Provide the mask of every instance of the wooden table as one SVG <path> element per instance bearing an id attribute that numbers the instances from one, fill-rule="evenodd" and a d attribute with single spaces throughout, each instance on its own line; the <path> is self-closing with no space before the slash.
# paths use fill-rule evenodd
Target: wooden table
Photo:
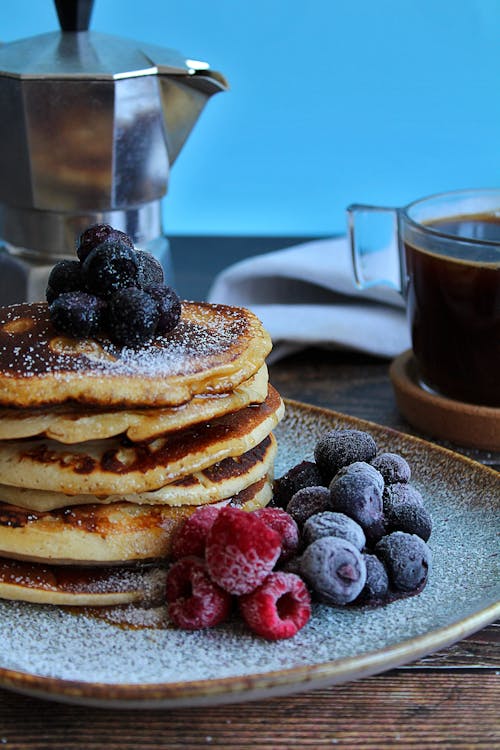
<path id="1" fill-rule="evenodd" d="M 0 691 L 0 748 L 99 750 L 223 747 L 227 750 L 276 750 L 331 747 L 382 750 L 389 747 L 408 748 L 500 748 L 499 627 L 493 625 L 459 643 L 408 666 L 356 682 L 287 697 L 236 705 L 166 711 L 96 709 L 52 703 Z M 397 412 L 388 376 L 388 362 L 359 354 L 310 350 L 278 363 L 269 369 L 272 382 L 284 396 L 327 407 L 413 433 Z M 176 238 L 172 241 L 174 260 L 179 270 L 177 286 L 184 296 L 204 297 L 211 275 L 202 269 L 211 266 L 212 273 L 238 257 L 291 244 L 290 239 L 210 239 Z M 500 455 L 459 449 L 481 461 L 500 469 Z M 219 247 L 219 254 L 209 255 Z"/>

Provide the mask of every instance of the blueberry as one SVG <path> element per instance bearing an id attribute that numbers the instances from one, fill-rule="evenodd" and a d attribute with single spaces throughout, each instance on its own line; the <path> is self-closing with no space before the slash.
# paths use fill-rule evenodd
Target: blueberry
<path id="1" fill-rule="evenodd" d="M 387 526 L 387 531 L 402 531 L 411 534 L 415 534 L 420 537 L 425 541 L 429 539 L 432 529 L 432 522 L 430 514 L 424 506 L 414 501 L 407 500 L 399 503 L 394 504 L 386 514 Z"/>
<path id="2" fill-rule="evenodd" d="M 144 291 L 134 287 L 129 287 L 116 292 L 110 299 L 108 317 L 108 329 L 111 340 L 118 345 L 134 347 L 144 343 L 151 339 L 155 332 L 158 320 L 158 312 L 156 302 Z"/>
<path id="3" fill-rule="evenodd" d="M 80 235 L 77 247 L 77 254 L 81 262 L 83 263 L 91 251 L 99 245 L 109 239 L 110 240 L 124 244 L 133 249 L 133 243 L 130 237 L 123 232 L 114 228 L 107 224 L 97 224 L 88 228 Z"/>
<path id="4" fill-rule="evenodd" d="M 379 602 L 384 599 L 387 595 L 389 587 L 389 581 L 386 569 L 383 564 L 376 555 L 368 554 L 363 554 L 363 558 L 366 566 L 366 583 L 360 595 L 359 600 L 363 602 L 368 602 L 372 603 Z"/>
<path id="5" fill-rule="evenodd" d="M 330 497 L 328 488 L 321 486 L 309 486 L 298 490 L 292 497 L 286 507 L 286 511 L 291 515 L 300 527 L 306 522 L 308 518 L 327 509 Z"/>
<path id="6" fill-rule="evenodd" d="M 163 335 L 173 330 L 179 321 L 182 309 L 180 300 L 177 294 L 172 288 L 158 284 L 145 287 L 145 291 L 156 301 L 159 317 L 156 332 L 159 335 Z"/>
<path id="7" fill-rule="evenodd" d="M 347 540 L 359 550 L 364 548 L 366 541 L 365 535 L 360 525 L 344 514 L 330 511 L 326 511 L 311 516 L 306 522 L 303 529 L 304 544 L 309 545 L 317 539 L 327 536 L 332 536 Z"/>
<path id="8" fill-rule="evenodd" d="M 409 483 L 397 483 L 386 486 L 384 489 L 383 496 L 383 507 L 385 515 L 389 515 L 392 509 L 397 505 L 403 502 L 409 502 L 413 504 L 424 505 L 424 502 L 421 494 L 414 486 Z"/>
<path id="9" fill-rule="evenodd" d="M 408 592 L 416 591 L 424 585 L 427 579 L 431 563 L 431 553 L 427 544 L 417 535 L 396 531 L 382 538 L 375 546 L 375 553 L 385 565 L 391 582 L 396 589 Z"/>
<path id="10" fill-rule="evenodd" d="M 292 497 L 298 490 L 305 487 L 323 485 L 323 481 L 319 471 L 315 463 L 308 461 L 303 461 L 293 467 L 281 477 L 275 480 L 273 491 L 273 505 L 284 508 L 286 508 Z"/>
<path id="11" fill-rule="evenodd" d="M 398 454 L 392 453 L 383 453 L 375 457 L 371 463 L 382 475 L 386 485 L 397 483 L 406 483 L 410 481 L 411 473 L 410 466 L 404 458 Z"/>
<path id="12" fill-rule="evenodd" d="M 361 554 L 349 541 L 329 536 L 318 539 L 307 547 L 300 559 L 300 568 L 302 577 L 317 594 L 321 600 L 327 603 L 344 605 L 356 599 L 364 587 L 366 579 L 366 566 Z"/>
<path id="13" fill-rule="evenodd" d="M 85 259 L 83 266 L 88 290 L 103 297 L 108 297 L 118 290 L 140 285 L 141 279 L 141 270 L 136 251 L 124 244 L 111 240 L 107 240 L 92 250 Z"/>
<path id="14" fill-rule="evenodd" d="M 55 328 L 59 331 L 75 337 L 87 337 L 97 333 L 103 321 L 106 305 L 99 297 L 83 292 L 69 292 L 59 295 L 49 306 L 50 318 Z"/>
<path id="15" fill-rule="evenodd" d="M 141 270 L 141 284 L 144 289 L 152 285 L 163 285 L 164 281 L 164 274 L 163 269 L 159 261 L 150 253 L 140 250 L 136 250 Z"/>
<path id="16" fill-rule="evenodd" d="M 368 539 L 372 541 L 378 538 L 384 533 L 382 497 L 384 486 L 384 482 L 380 473 L 370 464 L 363 462 L 355 462 L 341 469 L 333 479 L 330 485 L 330 508 L 335 511 L 344 513 L 356 521 L 363 529 Z"/>
<path id="17" fill-rule="evenodd" d="M 81 265 L 78 261 L 62 260 L 55 264 L 50 273 L 46 293 L 46 299 L 49 304 L 54 301 L 56 297 L 63 293 L 78 291 L 83 291 L 86 287 Z"/>
<path id="18" fill-rule="evenodd" d="M 376 456 L 376 445 L 374 440 L 368 433 L 357 430 L 347 429 L 345 430 L 331 430 L 322 435 L 316 444 L 314 454 L 316 463 L 326 483 L 330 482 L 336 473 L 344 466 L 359 461 L 369 462 Z"/>

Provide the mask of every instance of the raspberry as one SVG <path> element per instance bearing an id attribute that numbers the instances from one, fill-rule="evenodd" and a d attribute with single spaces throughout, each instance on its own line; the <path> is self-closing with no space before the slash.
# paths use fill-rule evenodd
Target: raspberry
<path id="1" fill-rule="evenodd" d="M 209 573 L 214 581 L 229 593 L 236 594 L 246 594 L 260 585 L 274 566 L 281 552 L 281 539 L 279 534 L 255 515 L 235 508 L 225 507 L 220 512 L 208 534 L 205 556 Z"/>
<path id="2" fill-rule="evenodd" d="M 228 617 L 231 607 L 231 596 L 214 583 L 209 577 L 204 560 L 194 557 L 185 557 L 172 565 L 167 574 L 166 591 L 169 617 L 176 626 L 185 629 L 192 630 L 214 626 L 222 622 Z"/>
<path id="3" fill-rule="evenodd" d="M 279 559 L 280 563 L 284 562 L 295 555 L 299 547 L 299 530 L 296 522 L 288 513 L 279 508 L 267 507 L 258 510 L 254 512 L 255 516 L 262 520 L 279 534 L 281 539 L 281 553 Z"/>
<path id="4" fill-rule="evenodd" d="M 206 505 L 198 508 L 184 523 L 179 529 L 172 540 L 171 558 L 176 560 L 186 556 L 195 556 L 203 558 L 205 554 L 206 541 L 208 533 L 219 513 L 220 509 L 210 505 Z"/>
<path id="5" fill-rule="evenodd" d="M 240 612 L 244 620 L 250 629 L 258 635 L 270 640 L 289 638 L 295 635 L 309 620 L 311 613 L 311 603 L 309 594 L 305 585 L 300 577 L 291 573 L 272 572 L 258 589 L 241 597 L 239 601 Z"/>

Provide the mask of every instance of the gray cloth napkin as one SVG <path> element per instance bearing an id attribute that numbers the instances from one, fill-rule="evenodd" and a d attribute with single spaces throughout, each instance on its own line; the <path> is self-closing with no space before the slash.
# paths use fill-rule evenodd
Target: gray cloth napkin
<path id="1" fill-rule="evenodd" d="M 262 320 L 273 341 L 272 361 L 308 346 L 346 348 L 391 358 L 408 348 L 410 344 L 402 297 L 394 288 L 380 285 L 363 290 L 357 288 L 353 276 L 349 245 L 346 237 L 310 241 L 290 248 L 248 258 L 226 269 L 215 279 L 208 296 L 210 301 L 248 307 Z M 377 258 L 378 265 L 382 260 L 385 278 L 396 278 L 396 254 L 389 249 L 384 258 Z"/>

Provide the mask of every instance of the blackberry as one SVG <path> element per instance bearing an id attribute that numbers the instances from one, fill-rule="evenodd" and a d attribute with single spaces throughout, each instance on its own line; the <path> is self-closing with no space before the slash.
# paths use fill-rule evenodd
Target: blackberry
<path id="1" fill-rule="evenodd" d="M 55 328 L 59 331 L 75 337 L 87 337 L 97 333 L 101 326 L 103 321 L 106 305 L 99 297 L 83 292 L 68 292 L 60 295 L 49 305 L 50 318 Z"/>
<path id="2" fill-rule="evenodd" d="M 348 540 L 359 550 L 364 548 L 366 541 L 365 535 L 360 525 L 344 514 L 330 511 L 326 511 L 310 517 L 304 525 L 303 534 L 305 544 L 309 545 L 317 539 L 327 536 L 332 536 Z"/>
<path id="3" fill-rule="evenodd" d="M 422 505 L 408 500 L 393 505 L 390 510 L 386 513 L 387 527 L 387 531 L 402 531 L 411 534 L 415 534 L 427 542 L 432 532 L 432 522 L 430 514 L 426 508 Z"/>
<path id="4" fill-rule="evenodd" d="M 329 536 L 318 539 L 307 547 L 300 559 L 300 566 L 301 574 L 304 579 L 316 593 L 321 600 L 329 604 L 335 604 L 344 605 L 356 599 L 363 589 L 366 579 L 366 565 L 359 550 L 347 540 Z"/>
<path id="5" fill-rule="evenodd" d="M 180 318 L 182 309 L 180 300 L 177 294 L 172 288 L 158 284 L 145 287 L 145 291 L 156 301 L 159 317 L 156 331 L 157 335 L 163 335 L 173 330 L 178 323 Z"/>
<path id="6" fill-rule="evenodd" d="M 410 466 L 404 458 L 398 454 L 392 453 L 382 453 L 370 462 L 382 475 L 386 485 L 397 483 L 406 483 L 410 481 L 411 473 Z"/>
<path id="7" fill-rule="evenodd" d="M 357 430 L 347 429 L 345 430 L 331 430 L 322 435 L 316 444 L 314 454 L 316 463 L 323 477 L 325 483 L 329 483 L 342 467 L 358 461 L 369 462 L 376 456 L 376 445 L 374 440 L 368 433 Z"/>
<path id="8" fill-rule="evenodd" d="M 85 281 L 81 265 L 78 261 L 62 260 L 55 264 L 50 273 L 48 280 L 48 285 L 46 291 L 46 299 L 49 304 L 53 302 L 60 294 L 68 292 L 81 291 L 85 290 Z"/>
<path id="9" fill-rule="evenodd" d="M 385 515 L 389 515 L 394 507 L 403 502 L 408 502 L 423 506 L 424 502 L 421 494 L 411 483 L 396 483 L 387 486 L 384 488 L 383 497 L 383 507 Z"/>
<path id="10" fill-rule="evenodd" d="M 79 259 L 83 263 L 91 251 L 99 245 L 108 240 L 119 242 L 133 249 L 133 243 L 130 237 L 123 232 L 114 228 L 107 224 L 97 224 L 88 228 L 80 235 L 77 247 L 77 254 Z"/>
<path id="11" fill-rule="evenodd" d="M 383 535 L 384 529 L 382 498 L 384 483 L 382 476 L 373 466 L 364 462 L 355 462 L 341 469 L 333 479 L 330 485 L 330 508 L 335 511 L 346 514 L 356 521 L 363 529 L 368 539 L 373 541 Z"/>
<path id="12" fill-rule="evenodd" d="M 421 588 L 426 582 L 431 564 L 431 552 L 426 542 L 416 535 L 398 531 L 383 537 L 375 547 L 375 553 L 385 565 L 391 582 L 396 589 L 407 592 L 412 592 Z"/>
<path id="13" fill-rule="evenodd" d="M 141 270 L 141 284 L 144 289 L 151 285 L 164 285 L 164 274 L 163 269 L 159 261 L 150 253 L 140 250 L 136 250 Z"/>
<path id="14" fill-rule="evenodd" d="M 158 312 L 156 302 L 144 291 L 135 287 L 129 287 L 116 292 L 109 300 L 108 329 L 111 340 L 118 345 L 134 347 L 146 342 L 154 335 L 158 320 Z"/>
<path id="15" fill-rule="evenodd" d="M 305 487 L 323 485 L 323 480 L 316 464 L 310 461 L 303 461 L 293 467 L 281 477 L 275 480 L 273 491 L 273 505 L 284 508 L 286 508 L 292 497 L 297 491 Z"/>
<path id="16" fill-rule="evenodd" d="M 140 264 L 136 252 L 124 243 L 107 240 L 90 251 L 83 264 L 83 269 L 86 279 L 87 287 L 89 291 L 106 298 L 121 289 L 140 286 L 141 274 Z"/>
<path id="17" fill-rule="evenodd" d="M 292 497 L 286 507 L 286 511 L 291 515 L 299 526 L 302 527 L 309 517 L 326 510 L 328 506 L 330 495 L 328 488 L 321 486 L 309 486 L 298 490 Z"/>
<path id="18" fill-rule="evenodd" d="M 381 561 L 376 555 L 368 554 L 363 554 L 363 558 L 366 566 L 366 582 L 358 600 L 360 602 L 374 603 L 379 602 L 387 596 L 389 587 L 389 581 L 386 569 Z"/>

